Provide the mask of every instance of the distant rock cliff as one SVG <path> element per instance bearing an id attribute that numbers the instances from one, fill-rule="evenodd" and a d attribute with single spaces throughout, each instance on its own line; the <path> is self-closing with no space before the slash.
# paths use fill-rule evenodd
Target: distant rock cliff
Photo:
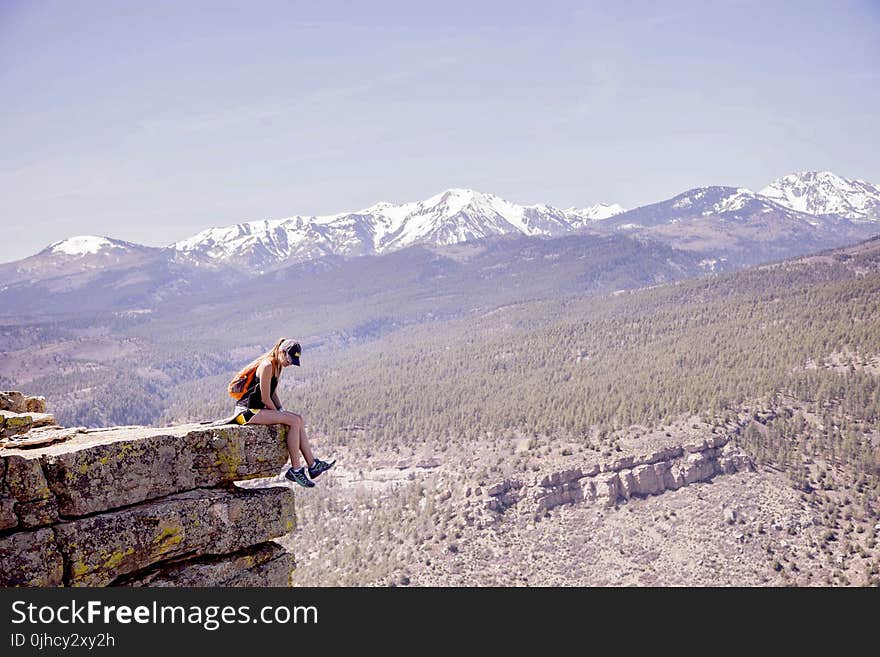
<path id="1" fill-rule="evenodd" d="M 11 437 L 10 416 L 18 428 L 27 424 L 17 418 L 28 411 L 28 399 L 17 393 L 0 393 L 0 407 L 4 413 L 4 445 L 0 450 L 0 586 L 288 586 L 295 565 L 293 554 L 271 540 L 289 533 L 295 526 L 294 495 L 288 486 L 248 489 L 236 487 L 235 481 L 276 476 L 288 459 L 283 436 L 276 427 L 248 426 L 211 427 L 191 425 L 164 428 L 130 427 L 99 429 L 44 427 Z M 45 403 L 32 402 L 34 413 L 45 411 Z"/>
<path id="2" fill-rule="evenodd" d="M 611 507 L 631 498 L 657 495 L 696 483 L 710 480 L 717 475 L 756 470 L 753 459 L 731 441 L 743 428 L 733 423 L 716 433 L 709 433 L 710 427 L 697 427 L 696 431 L 705 430 L 707 435 L 698 438 L 669 434 L 643 444 L 633 441 L 623 443 L 623 451 L 611 459 L 595 458 L 580 466 L 553 470 L 534 477 L 524 478 L 510 477 L 489 485 L 468 487 L 466 520 L 484 526 L 493 524 L 501 514 L 509 510 L 538 518 L 547 511 L 563 504 L 596 503 Z"/>

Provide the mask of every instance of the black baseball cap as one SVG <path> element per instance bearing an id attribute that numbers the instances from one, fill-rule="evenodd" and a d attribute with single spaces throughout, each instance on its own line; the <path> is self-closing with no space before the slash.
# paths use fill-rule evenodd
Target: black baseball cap
<path id="1" fill-rule="evenodd" d="M 300 366 L 301 344 L 295 341 L 287 340 L 282 345 L 282 350 L 285 351 L 293 365 Z"/>

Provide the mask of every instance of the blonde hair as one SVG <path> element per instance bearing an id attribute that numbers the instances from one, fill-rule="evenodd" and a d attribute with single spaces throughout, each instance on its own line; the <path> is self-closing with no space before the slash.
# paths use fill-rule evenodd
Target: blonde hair
<path id="1" fill-rule="evenodd" d="M 277 376 L 281 369 L 281 346 L 288 338 L 280 338 L 273 348 L 252 361 L 244 370 L 257 367 L 262 361 L 268 359 L 271 361 L 273 369 L 273 376 Z"/>

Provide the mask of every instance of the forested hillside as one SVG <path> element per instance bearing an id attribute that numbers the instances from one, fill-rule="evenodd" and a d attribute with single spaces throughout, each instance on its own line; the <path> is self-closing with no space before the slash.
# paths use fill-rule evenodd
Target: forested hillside
<path id="1" fill-rule="evenodd" d="M 819 400 L 835 397 L 870 422 L 880 415 L 875 377 L 863 370 L 880 349 L 880 279 L 875 271 L 858 274 L 859 267 L 873 267 L 873 254 L 842 261 L 792 263 L 597 298 L 572 298 L 506 306 L 469 318 L 407 329 L 350 347 L 326 348 L 304 356 L 305 368 L 287 373 L 285 384 L 293 405 L 308 409 L 312 425 L 328 432 L 342 426 L 363 425 L 387 440 L 405 441 L 482 435 L 489 431 L 580 434 L 637 423 L 655 424 L 681 413 L 717 414 L 742 402 L 785 391 Z M 173 403 L 167 419 L 187 419 L 205 413 L 206 404 L 215 404 L 220 377 L 191 385 Z M 836 354 L 844 356 L 845 370 L 807 369 L 808 363 L 820 363 Z"/>

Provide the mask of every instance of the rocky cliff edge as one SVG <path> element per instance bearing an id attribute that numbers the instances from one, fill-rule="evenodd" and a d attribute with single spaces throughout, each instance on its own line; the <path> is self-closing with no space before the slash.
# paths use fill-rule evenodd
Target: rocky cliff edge
<path id="1" fill-rule="evenodd" d="M 9 424 L 28 425 L 20 416 L 45 415 L 45 402 L 15 393 L 0 393 L 0 404 L 7 430 L 0 452 L 0 586 L 287 586 L 295 564 L 293 554 L 272 540 L 290 533 L 295 525 L 294 494 L 289 487 L 239 488 L 236 481 L 276 476 L 287 460 L 283 434 L 277 427 L 184 425 L 164 428 L 124 427 L 104 429 L 60 428 L 53 422 L 13 433 Z"/>

